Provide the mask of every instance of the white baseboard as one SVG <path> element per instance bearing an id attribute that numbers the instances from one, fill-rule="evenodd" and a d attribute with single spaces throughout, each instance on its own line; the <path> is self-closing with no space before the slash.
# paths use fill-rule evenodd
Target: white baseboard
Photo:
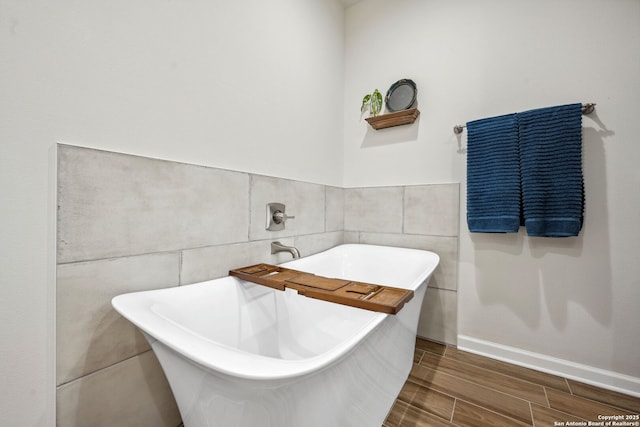
<path id="1" fill-rule="evenodd" d="M 458 334 L 457 347 L 462 350 L 495 359 L 570 379 L 606 389 L 634 396 L 640 398 L 640 378 L 601 369 L 521 349 Z"/>

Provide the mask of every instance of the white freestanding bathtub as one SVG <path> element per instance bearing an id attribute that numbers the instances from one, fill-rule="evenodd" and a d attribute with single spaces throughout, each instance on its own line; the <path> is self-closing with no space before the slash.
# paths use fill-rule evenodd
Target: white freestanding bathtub
<path id="1" fill-rule="evenodd" d="M 114 308 L 144 332 L 163 368 L 174 393 L 185 427 L 221 426 L 226 427 L 329 427 L 380 427 L 411 370 L 419 314 L 429 278 L 439 262 L 438 255 L 427 251 L 379 246 L 350 244 L 336 247 L 321 253 L 282 264 L 287 267 L 320 275 L 414 290 L 414 297 L 394 316 L 304 297 L 289 289 L 281 291 L 229 277 L 173 288 L 120 295 L 112 300 Z"/>

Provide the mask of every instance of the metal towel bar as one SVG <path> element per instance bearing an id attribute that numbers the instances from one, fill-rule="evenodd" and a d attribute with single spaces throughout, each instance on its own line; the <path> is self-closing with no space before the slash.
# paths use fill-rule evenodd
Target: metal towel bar
<path id="1" fill-rule="evenodd" d="M 585 115 L 591 114 L 595 109 L 595 103 L 585 103 L 583 104 L 582 105 L 582 114 Z M 458 125 L 460 124 L 453 126 L 453 130 L 455 134 L 461 134 L 466 126 L 464 125 Z"/>

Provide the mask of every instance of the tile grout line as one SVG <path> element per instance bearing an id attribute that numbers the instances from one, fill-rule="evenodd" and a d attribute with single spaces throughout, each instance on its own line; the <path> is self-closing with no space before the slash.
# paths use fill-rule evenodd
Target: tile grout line
<path id="1" fill-rule="evenodd" d="M 323 219 L 324 221 L 323 228 L 325 234 L 327 231 L 327 186 L 324 186 L 323 197 L 324 197 L 323 206 Z"/>
<path id="2" fill-rule="evenodd" d="M 408 378 L 406 382 L 409 382 L 419 387 L 423 387 L 425 389 L 430 391 L 434 391 L 450 398 L 454 400 L 454 408 L 455 406 L 455 401 L 460 400 L 464 400 L 457 397 L 447 392 L 437 388 L 438 387 L 434 388 L 430 386 L 426 386 L 418 383 Z M 412 399 L 412 402 L 406 402 L 398 398 L 397 398 L 400 402 L 404 403 L 418 411 L 426 413 L 436 417 L 442 420 L 446 420 L 446 418 L 424 409 L 414 405 Z M 452 409 L 451 418 L 453 417 L 454 409 Z"/>
<path id="3" fill-rule="evenodd" d="M 575 395 L 571 393 L 561 392 L 563 391 L 556 391 L 568 395 L 574 399 L 584 401 L 587 403 L 593 403 L 613 409 L 631 414 L 634 414 L 634 411 L 631 409 L 624 408 L 605 401 L 599 400 L 589 397 L 579 395 Z M 551 408 L 557 410 L 559 409 Z M 573 415 L 579 417 L 581 416 Z"/>
<path id="4" fill-rule="evenodd" d="M 497 377 L 501 377 L 536 386 L 541 388 L 545 394 L 545 397 L 548 403 L 548 398 L 546 398 L 546 391 L 544 390 L 546 386 L 539 383 L 530 381 L 510 374 L 506 374 L 490 368 L 486 368 L 475 364 L 462 361 L 447 357 L 447 359 L 457 364 L 464 366 L 468 366 L 472 368 L 492 374 Z M 466 379 L 457 375 L 451 375 L 462 380 L 485 387 L 490 389 L 510 396 L 516 398 L 527 401 L 530 399 L 515 395 L 510 392 L 490 386 L 472 379 Z M 446 357 L 447 346 L 445 349 L 445 353 L 443 353 L 442 357 Z M 420 365 L 426 368 L 429 366 Z"/>
<path id="5" fill-rule="evenodd" d="M 216 248 L 224 246 L 250 244 L 270 241 L 276 238 L 271 237 L 252 240 L 225 242 L 202 246 L 169 249 L 156 251 L 152 252 L 136 253 L 121 255 L 108 256 L 100 258 L 91 258 L 69 261 L 60 262 L 55 265 L 58 266 L 78 264 L 92 262 L 106 261 L 155 255 L 159 255 L 177 253 L 183 253 L 184 251 L 197 250 L 212 248 Z M 313 232 L 283 236 L 280 238 L 292 238 L 303 237 L 341 232 L 343 233 L 349 230 L 334 230 L 336 231 Z"/>
<path id="6" fill-rule="evenodd" d="M 543 391 L 547 409 L 559 412 L 568 416 L 573 416 L 580 419 L 585 419 L 581 416 L 570 413 L 551 407 L 548 391 L 552 391 L 565 394 L 577 399 L 594 402 L 594 403 L 625 411 L 632 411 L 628 409 L 622 408 L 607 402 L 574 394 L 574 392 L 566 377 L 556 376 L 564 382 L 567 391 L 558 389 L 554 384 L 547 385 L 518 377 L 516 374 L 506 373 L 471 363 L 464 362 L 448 357 L 451 362 L 466 364 L 472 367 L 485 370 L 489 372 L 501 375 L 541 387 Z M 414 380 L 410 377 L 407 381 L 447 395 L 454 399 L 454 404 L 451 417 L 452 423 L 459 401 L 465 402 L 493 413 L 513 419 L 509 416 L 488 408 L 483 405 L 469 402 L 465 399 L 452 394 L 432 385 L 425 385 L 418 376 Z M 475 384 L 517 399 L 527 402 L 529 409 L 529 413 L 532 425 L 535 425 L 535 421 L 533 408 L 534 404 L 542 408 L 546 408 L 544 404 L 497 389 L 486 385 L 481 382 L 470 381 L 452 374 L 442 373 L 462 381 L 468 381 Z M 436 348 L 429 349 L 419 348 L 423 353 L 416 364 L 426 369 L 437 372 L 438 370 L 421 364 L 427 354 L 439 357 L 447 357 L 451 352 L 450 345 L 443 345 L 444 348 L 441 354 Z M 430 340 L 423 339 L 423 341 L 429 342 Z"/>
<path id="7" fill-rule="evenodd" d="M 494 374 L 499 375 L 544 388 L 548 388 L 559 391 L 563 391 L 563 390 L 544 384 L 535 380 L 531 380 L 520 377 L 518 374 L 506 373 L 500 371 L 489 367 L 484 367 L 472 362 L 461 361 L 454 358 L 447 358 L 455 363 L 459 363 L 494 373 Z M 490 360 L 507 364 L 519 368 L 528 369 L 532 371 L 536 374 L 544 374 L 546 373 L 534 369 L 526 368 L 506 362 L 500 360 L 488 358 Z M 562 380 L 567 386 L 571 394 L 573 394 L 566 378 L 558 375 L 548 374 Z M 446 350 L 449 347 L 448 344 L 442 356 L 446 356 Z M 429 352 L 436 355 L 438 353 Z"/>
<path id="8" fill-rule="evenodd" d="M 249 174 L 248 180 L 248 184 L 247 195 L 248 200 L 247 207 L 248 205 L 247 216 L 247 228 L 246 237 L 248 242 L 252 241 L 251 240 L 252 218 L 251 214 L 253 210 L 252 199 L 253 191 L 252 191 L 254 184 L 254 179 L 253 174 Z"/>
<path id="9" fill-rule="evenodd" d="M 459 399 L 456 397 L 454 397 L 454 401 L 449 422 L 453 423 L 453 421 L 457 405 L 457 403 Z"/>
<path id="10" fill-rule="evenodd" d="M 533 426 L 533 415 L 531 412 L 531 401 L 525 401 L 529 404 L 531 419 L 531 423 L 525 423 L 521 420 L 519 420 L 511 416 L 496 411 L 486 407 L 466 400 L 462 398 L 455 398 L 457 403 L 458 400 L 479 408 L 488 412 L 490 412 L 501 417 L 509 419 L 521 424 Z M 453 417 L 451 422 L 453 423 Z"/>
<path id="11" fill-rule="evenodd" d="M 184 251 L 180 249 L 179 253 L 178 268 L 178 286 L 182 286 L 182 281 L 183 265 Z"/>
<path id="12" fill-rule="evenodd" d="M 500 390 L 488 386 L 484 384 L 462 378 L 455 375 L 443 372 L 439 372 L 443 375 L 457 379 L 460 381 L 472 384 L 494 392 L 520 401 L 529 405 L 531 401 L 525 398 Z M 511 419 L 517 419 L 517 418 L 498 412 L 487 407 L 483 404 L 470 402 L 467 400 L 453 395 L 447 391 L 436 386 L 430 385 L 429 389 L 433 390 L 456 399 L 463 401 L 486 410 Z M 435 372 L 439 370 L 420 365 L 425 369 Z M 412 381 L 410 377 L 408 380 L 418 385 L 425 385 Z"/>
<path id="13" fill-rule="evenodd" d="M 414 406 L 413 404 L 417 391 L 414 391 L 408 399 L 407 401 L 401 399 L 399 395 L 396 397 L 396 401 L 400 401 L 405 403 L 410 406 Z"/>
<path id="14" fill-rule="evenodd" d="M 401 414 L 399 418 L 399 422 L 398 425 L 401 426 L 407 413 L 408 409 L 411 405 L 412 404 L 406 404 L 406 406 L 404 406 Z"/>
<path id="15" fill-rule="evenodd" d="M 581 415 L 578 415 L 566 412 L 563 410 L 556 408 L 552 407 L 548 398 L 547 392 L 547 388 L 545 386 L 545 396 L 547 396 L 548 408 L 552 410 L 560 413 L 569 416 L 581 419 L 585 421 L 587 421 L 587 419 L 582 417 Z M 602 402 L 593 401 L 596 403 L 602 404 Z M 574 397 L 578 397 L 580 396 L 576 396 L 570 395 Z M 560 392 L 563 393 L 565 392 Z"/>
<path id="16" fill-rule="evenodd" d="M 574 396 L 576 395 L 574 393 L 569 382 L 566 377 L 564 379 L 563 377 L 565 384 L 566 384 L 570 394 Z"/>
<path id="17" fill-rule="evenodd" d="M 401 225 L 401 233 L 405 235 L 405 213 L 406 209 L 405 205 L 406 199 L 406 187 L 402 186 L 402 197 L 401 204 L 402 202 L 401 211 L 402 216 Z"/>
<path id="18" fill-rule="evenodd" d="M 544 392 L 545 396 L 546 403 L 548 408 L 551 408 L 550 403 L 550 402 L 547 391 L 547 387 L 543 387 Z"/>
<path id="19" fill-rule="evenodd" d="M 88 377 L 93 376 L 99 373 L 104 370 L 114 367 L 117 365 L 143 355 L 149 352 L 153 352 L 153 348 L 150 348 L 139 353 L 130 356 L 118 361 L 109 364 L 105 366 L 90 372 L 84 374 L 78 377 L 62 383 L 56 385 L 56 389 L 73 383 Z"/>

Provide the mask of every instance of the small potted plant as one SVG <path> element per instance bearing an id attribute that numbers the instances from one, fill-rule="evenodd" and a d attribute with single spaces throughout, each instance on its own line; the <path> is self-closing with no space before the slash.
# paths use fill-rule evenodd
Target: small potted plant
<path id="1" fill-rule="evenodd" d="M 361 109 L 361 113 L 364 113 L 368 108 L 371 116 L 377 116 L 381 110 L 383 101 L 382 96 L 378 89 L 376 89 L 371 93 L 365 95 L 362 101 Z"/>

